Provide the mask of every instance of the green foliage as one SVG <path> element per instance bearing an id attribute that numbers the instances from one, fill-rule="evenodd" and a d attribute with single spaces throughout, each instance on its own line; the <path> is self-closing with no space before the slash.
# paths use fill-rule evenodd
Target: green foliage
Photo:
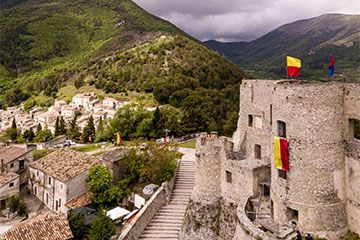
<path id="1" fill-rule="evenodd" d="M 84 222 L 84 215 L 79 213 L 74 212 L 70 214 L 69 219 L 69 224 L 72 232 L 74 236 L 74 240 L 80 240 L 84 238 L 86 233 L 86 228 Z"/>
<path id="2" fill-rule="evenodd" d="M 108 240 L 112 237 L 111 236 L 115 234 L 115 224 L 111 219 L 106 216 L 102 210 L 99 210 L 97 217 L 95 217 L 91 223 L 91 227 L 87 236 L 89 240 Z"/>
<path id="3" fill-rule="evenodd" d="M 66 132 L 69 139 L 78 141 L 80 138 L 81 134 L 79 128 L 77 124 L 77 114 L 75 114 L 75 115 L 71 121 L 69 122 L 68 127 Z"/>
<path id="4" fill-rule="evenodd" d="M 2 142 L 15 141 L 17 139 L 18 135 L 18 130 L 15 128 L 9 128 L 7 129 L 6 129 L 5 133 L 1 136 L 1 140 Z"/>
<path id="5" fill-rule="evenodd" d="M 7 201 L 7 206 L 12 213 L 17 212 L 17 215 L 20 216 L 25 216 L 27 213 L 27 207 L 22 197 L 17 196 L 13 195 Z"/>
<path id="6" fill-rule="evenodd" d="M 34 142 L 46 142 L 51 140 L 52 138 L 53 140 L 53 135 L 51 131 L 50 130 L 46 128 L 46 129 L 38 131 L 36 134 L 36 137 L 34 138 Z"/>
<path id="7" fill-rule="evenodd" d="M 101 206 L 121 200 L 120 197 L 122 194 L 121 190 L 117 187 L 113 185 L 110 171 L 107 167 L 100 165 L 96 165 L 91 168 L 87 176 L 86 181 L 88 188 L 93 194 L 93 203 Z"/>
<path id="8" fill-rule="evenodd" d="M 33 150 L 32 152 L 34 160 L 37 160 L 49 154 L 55 150 L 49 149 L 45 149 L 43 150 Z"/>
<path id="9" fill-rule="evenodd" d="M 94 142 L 95 138 L 96 131 L 95 130 L 94 120 L 92 116 L 93 115 L 91 115 L 88 120 L 87 125 L 85 126 L 83 131 L 82 138 L 85 143 L 90 142 Z"/>
<path id="10" fill-rule="evenodd" d="M 35 134 L 33 130 L 31 129 L 29 130 L 25 130 L 23 134 L 23 138 L 28 142 L 32 142 L 35 137 Z"/>
<path id="11" fill-rule="evenodd" d="M 341 237 L 341 240 L 360 240 L 360 236 L 357 234 L 353 232 L 349 231 L 345 236 Z"/>

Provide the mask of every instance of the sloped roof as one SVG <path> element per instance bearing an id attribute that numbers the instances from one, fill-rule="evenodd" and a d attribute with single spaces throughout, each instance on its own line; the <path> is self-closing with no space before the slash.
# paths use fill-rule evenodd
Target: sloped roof
<path id="1" fill-rule="evenodd" d="M 12 228 L 2 235 L 0 235 L 0 239 L 9 240 L 68 240 L 74 238 L 72 233 L 67 219 L 64 214 L 55 214 L 45 213 L 34 218 L 21 223 L 18 225 Z"/>
<path id="2" fill-rule="evenodd" d="M 4 162 L 4 164 L 7 164 L 31 151 L 31 149 L 26 150 L 25 148 L 15 147 L 1 147 L 0 145 L 0 160 L 1 158 Z"/>
<path id="3" fill-rule="evenodd" d="M 91 201 L 93 194 L 90 192 L 86 191 L 80 195 L 70 200 L 65 203 L 65 207 L 66 207 L 69 209 L 74 209 L 85 206 L 91 203 Z"/>
<path id="4" fill-rule="evenodd" d="M 15 173 L 11 172 L 7 172 L 1 173 L 0 171 L 0 186 L 4 185 L 5 184 L 10 182 L 19 177 L 19 175 Z"/>
<path id="5" fill-rule="evenodd" d="M 65 183 L 76 176 L 88 170 L 94 165 L 98 164 L 99 160 L 95 157 L 82 153 L 67 149 L 61 149 L 47 155 L 39 160 L 30 164 L 30 167 L 40 170 L 61 181 Z"/>

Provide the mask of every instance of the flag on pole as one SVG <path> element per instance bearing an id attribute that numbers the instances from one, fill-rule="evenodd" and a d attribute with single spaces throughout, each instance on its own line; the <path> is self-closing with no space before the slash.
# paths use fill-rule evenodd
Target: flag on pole
<path id="1" fill-rule="evenodd" d="M 301 60 L 293 57 L 287 56 L 287 71 L 288 77 L 299 77 L 300 75 L 301 64 Z"/>
<path id="2" fill-rule="evenodd" d="M 117 145 L 121 145 L 122 144 L 122 140 L 121 136 L 117 131 Z"/>
<path id="3" fill-rule="evenodd" d="M 330 58 L 330 62 L 328 67 L 329 69 L 329 76 L 332 77 L 333 77 L 335 68 L 334 69 L 335 64 L 335 60 L 333 55 L 331 53 Z"/>
<path id="4" fill-rule="evenodd" d="M 277 169 L 280 169 L 284 171 L 289 171 L 289 160 L 288 147 L 288 143 L 287 139 L 279 137 L 276 136 L 274 139 L 274 164 Z"/>

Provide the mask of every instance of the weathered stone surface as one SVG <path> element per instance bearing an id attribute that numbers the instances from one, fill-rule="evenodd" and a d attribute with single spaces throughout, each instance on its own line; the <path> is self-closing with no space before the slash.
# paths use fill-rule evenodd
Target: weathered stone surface
<path id="1" fill-rule="evenodd" d="M 187 210 L 187 219 L 183 227 L 183 239 L 255 239 L 259 237 L 263 239 L 273 239 L 274 235 L 260 230 L 259 226 L 246 217 L 246 211 L 270 218 L 279 229 L 275 235 L 282 231 L 282 226 L 288 225 L 291 220 L 295 220 L 301 232 L 308 232 L 331 239 L 338 239 L 340 235 L 349 230 L 360 233 L 360 141 L 354 139 L 352 135 L 351 119 L 360 119 L 360 84 L 337 83 L 333 82 L 324 84 L 285 80 L 278 81 L 262 80 L 247 80 L 242 83 L 240 91 L 240 107 L 238 127 L 232 139 L 202 133 L 197 139 L 197 153 L 195 179 L 195 190 L 192 196 L 192 201 Z M 286 175 L 286 179 L 281 178 L 273 163 L 273 138 L 278 135 L 278 121 L 286 122 L 286 137 L 289 143 L 289 155 L 290 169 Z M 268 184 L 270 193 L 267 199 L 271 211 L 258 214 L 264 201 L 263 194 Z M 237 206 L 236 218 L 229 217 L 229 209 L 230 205 Z M 250 208 L 247 207 L 250 201 L 254 205 Z M 225 233 L 220 230 L 227 229 Z"/>

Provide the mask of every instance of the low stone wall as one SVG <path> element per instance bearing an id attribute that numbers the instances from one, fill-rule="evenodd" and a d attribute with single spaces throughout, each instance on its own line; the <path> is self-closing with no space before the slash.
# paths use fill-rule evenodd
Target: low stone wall
<path id="1" fill-rule="evenodd" d="M 163 184 L 162 185 L 153 195 L 150 199 L 140 211 L 132 222 L 127 228 L 120 236 L 117 240 L 137 240 L 140 236 L 146 227 L 147 225 L 156 213 L 166 202 L 166 193 L 165 189 L 167 185 Z"/>
<path id="2" fill-rule="evenodd" d="M 162 206 L 166 204 L 170 199 L 175 182 L 176 177 L 180 162 L 178 160 L 176 171 L 173 178 L 168 182 L 163 183 L 161 186 L 146 203 L 145 205 L 139 212 L 133 220 L 119 237 L 118 240 L 137 240 L 145 229 L 146 227 L 154 216 L 159 210 Z"/>

